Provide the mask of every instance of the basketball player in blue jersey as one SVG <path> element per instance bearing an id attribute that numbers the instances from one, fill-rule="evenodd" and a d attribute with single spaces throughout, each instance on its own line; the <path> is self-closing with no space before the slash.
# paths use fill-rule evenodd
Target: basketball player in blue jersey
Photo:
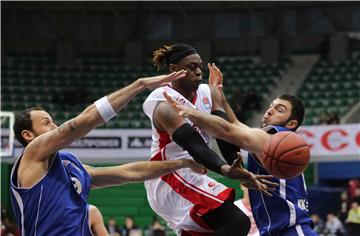
<path id="1" fill-rule="evenodd" d="M 185 76 L 184 70 L 165 75 L 139 79 L 129 85 L 98 100 L 94 104 L 87 107 L 81 114 L 58 127 L 53 121 L 50 115 L 41 108 L 30 108 L 16 115 L 14 126 L 14 132 L 17 139 L 25 148 L 22 155 L 18 158 L 11 172 L 10 188 L 11 202 L 22 236 L 30 235 L 47 236 L 55 235 L 70 236 L 82 236 L 91 235 L 89 220 L 89 206 L 87 202 L 90 187 L 102 187 L 122 184 L 129 182 L 137 182 L 159 177 L 181 168 L 190 168 L 198 173 L 204 172 L 203 167 L 190 160 L 181 159 L 172 161 L 158 162 L 136 162 L 119 166 L 95 168 L 84 165 L 72 154 L 61 150 L 99 125 L 109 120 L 117 114 L 134 96 L 147 88 L 154 88 Z"/>
<path id="2" fill-rule="evenodd" d="M 216 137 L 229 142 L 241 148 L 249 151 L 248 164 L 248 170 L 255 174 L 265 175 L 269 173 L 264 169 L 259 160 L 261 156 L 262 149 L 271 134 L 284 131 L 294 131 L 302 124 L 304 113 L 304 107 L 302 101 L 295 97 L 290 95 L 282 95 L 271 102 L 270 106 L 263 116 L 261 123 L 261 129 L 250 128 L 236 119 L 235 115 L 228 103 L 221 89 L 222 85 L 222 75 L 219 69 L 215 65 L 217 75 L 213 81 L 208 82 L 218 87 L 222 95 L 223 105 L 225 111 L 227 115 L 227 121 L 216 116 L 203 113 L 174 101 L 171 97 L 165 94 L 168 102 L 177 110 L 179 115 L 190 120 L 201 128 L 207 131 Z M 312 230 L 313 224 L 308 212 L 308 203 L 306 186 L 303 174 L 292 179 L 280 179 L 275 177 L 271 180 L 279 184 L 274 193 L 271 197 L 264 194 L 258 191 L 249 190 L 250 200 L 252 211 L 261 236 L 269 235 L 274 236 L 292 236 L 296 235 L 303 236 L 309 236 L 318 235 Z"/>

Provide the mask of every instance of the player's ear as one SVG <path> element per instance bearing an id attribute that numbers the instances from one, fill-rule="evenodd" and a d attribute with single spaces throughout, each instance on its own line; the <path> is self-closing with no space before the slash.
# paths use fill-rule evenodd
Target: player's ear
<path id="1" fill-rule="evenodd" d="M 177 65 L 173 64 L 170 64 L 169 67 L 169 69 L 171 73 L 179 70 Z"/>
<path id="2" fill-rule="evenodd" d="M 291 130 L 297 127 L 298 125 L 298 121 L 296 120 L 292 120 L 288 121 L 285 127 Z"/>
<path id="3" fill-rule="evenodd" d="M 34 133 L 28 130 L 23 130 L 21 133 L 22 136 L 27 142 L 28 143 L 34 139 L 35 137 L 35 135 L 33 134 Z"/>

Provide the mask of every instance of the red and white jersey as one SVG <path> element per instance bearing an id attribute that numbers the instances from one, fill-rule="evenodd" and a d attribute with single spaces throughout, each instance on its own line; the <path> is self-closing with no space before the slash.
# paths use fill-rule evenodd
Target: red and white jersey
<path id="1" fill-rule="evenodd" d="M 258 236 L 260 235 L 254 218 L 249 204 L 248 208 L 243 202 L 243 199 L 240 199 L 236 201 L 235 200 L 234 204 L 247 215 L 250 219 L 251 223 L 251 227 L 249 233 L 248 231 L 248 236 Z"/>
<path id="2" fill-rule="evenodd" d="M 183 96 L 175 90 L 170 87 L 162 87 L 155 90 L 150 94 L 143 104 L 143 109 L 145 113 L 150 119 L 152 123 L 152 128 L 153 132 L 152 139 L 153 141 L 151 151 L 152 156 L 156 155 L 165 144 L 169 152 L 171 148 L 172 154 L 176 154 L 177 158 L 173 157 L 172 159 L 177 159 L 183 156 L 188 156 L 189 154 L 181 147 L 171 140 L 171 142 L 166 141 L 169 136 L 167 133 L 162 132 L 158 132 L 154 126 L 152 120 L 154 111 L 159 102 L 166 101 L 163 94 L 165 90 L 174 100 L 175 100 L 184 105 L 189 106 L 203 112 L 207 113 L 211 113 L 212 103 L 210 90 L 209 86 L 205 84 L 201 84 L 198 89 L 196 94 L 192 102 L 189 101 Z M 209 133 L 201 129 L 194 125 L 190 120 L 186 119 L 186 122 L 193 126 L 200 134 L 203 138 L 206 143 L 210 146 L 211 140 L 212 139 Z"/>
<path id="3" fill-rule="evenodd" d="M 156 213 L 166 220 L 169 226 L 179 235 L 185 234 L 192 235 L 200 232 L 211 235 L 213 231 L 202 221 L 201 216 L 206 213 L 218 207 L 227 199 L 234 199 L 234 190 L 223 185 L 205 175 L 198 174 L 186 168 L 161 177 L 156 179 L 145 182 L 149 204 Z M 153 114 L 158 104 L 166 100 L 163 95 L 165 91 L 175 100 L 183 104 L 207 113 L 211 113 L 212 104 L 210 88 L 205 84 L 201 84 L 198 89 L 193 101 L 189 101 L 179 93 L 170 87 L 162 87 L 155 90 L 150 94 L 143 104 L 143 110 L 152 122 L 153 140 L 151 151 L 151 161 L 174 160 L 182 158 L 192 159 L 188 152 L 174 142 L 166 132 L 160 132 L 154 127 L 153 120 Z M 211 136 L 205 131 L 193 125 L 192 122 L 186 119 L 186 122 L 192 125 L 202 137 L 209 146 L 211 142 Z"/>

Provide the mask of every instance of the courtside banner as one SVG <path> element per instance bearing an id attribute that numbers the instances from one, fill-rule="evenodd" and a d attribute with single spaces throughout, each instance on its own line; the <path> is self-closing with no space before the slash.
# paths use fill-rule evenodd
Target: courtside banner
<path id="1" fill-rule="evenodd" d="M 92 131 L 84 137 L 72 143 L 70 147 L 66 151 L 73 152 L 80 160 L 95 162 L 112 162 L 149 159 L 152 140 L 152 133 L 150 129 L 97 129 Z M 360 124 L 345 124 L 343 125 L 304 126 L 297 131 L 311 146 L 311 162 L 346 161 L 360 160 Z M 19 143 L 15 142 L 15 148 L 14 157 L 21 155 L 22 149 Z M 3 129 L 1 139 L 2 143 L 7 142 L 5 134 L 9 131 Z M 10 161 L 14 159 L 12 156 L 8 158 L 1 158 Z"/>
<path id="2" fill-rule="evenodd" d="M 311 162 L 324 161 L 335 161 L 356 160 L 360 160 L 360 124 L 345 124 L 343 125 L 332 125 L 310 126 L 304 126 L 300 128 L 297 132 L 299 134 L 307 141 L 311 148 Z"/>
<path id="3" fill-rule="evenodd" d="M 113 162 L 149 159 L 151 154 L 150 150 L 152 142 L 152 131 L 149 129 L 95 129 L 82 138 L 72 143 L 69 148 L 63 150 L 65 150 L 74 153 L 78 158 L 84 161 L 99 162 Z M 22 153 L 23 147 L 16 141 L 14 142 L 15 147 L 14 156 L 6 158 L 1 159 L 7 161 L 12 161 Z M 2 132 L 1 138 L 2 142 L 7 142 L 8 138 L 5 134 L 9 131 L 4 129 Z"/>

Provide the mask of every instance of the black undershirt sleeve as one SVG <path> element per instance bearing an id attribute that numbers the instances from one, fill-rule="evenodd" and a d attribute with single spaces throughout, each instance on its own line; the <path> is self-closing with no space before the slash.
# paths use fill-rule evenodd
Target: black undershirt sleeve
<path id="1" fill-rule="evenodd" d="M 187 151 L 194 159 L 194 160 L 203 165 L 208 169 L 222 175 L 221 170 L 222 165 L 227 163 L 219 157 L 216 153 L 209 148 L 203 139 L 197 131 L 190 125 L 190 124 L 186 123 L 176 129 L 172 136 L 173 140 L 179 145 Z"/>
<path id="2" fill-rule="evenodd" d="M 217 138 L 216 140 L 219 147 L 221 153 L 224 158 L 229 165 L 233 165 L 232 164 L 237 157 L 237 152 L 241 151 L 240 150 L 240 148 L 221 139 L 219 139 Z M 225 112 L 224 111 L 216 110 L 211 113 L 224 119 L 225 120 L 227 120 L 227 116 Z"/>

